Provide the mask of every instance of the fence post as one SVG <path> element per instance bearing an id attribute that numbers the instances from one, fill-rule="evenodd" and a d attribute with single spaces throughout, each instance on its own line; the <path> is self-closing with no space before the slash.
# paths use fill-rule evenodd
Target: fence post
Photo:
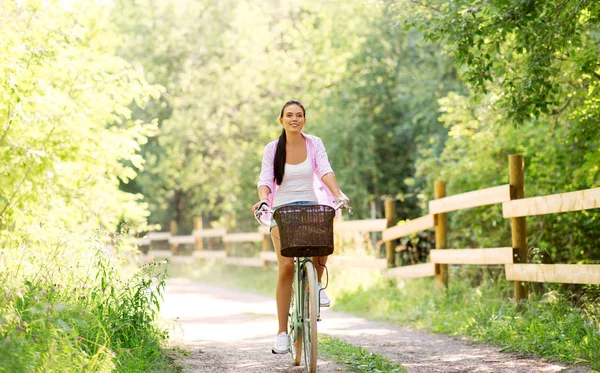
<path id="1" fill-rule="evenodd" d="M 342 239 L 343 235 L 339 233 L 340 232 L 335 230 L 335 223 L 344 221 L 343 220 L 343 216 L 341 213 L 340 216 L 334 218 L 334 253 L 337 254 L 341 254 L 343 245 Z"/>
<path id="2" fill-rule="evenodd" d="M 231 215 L 229 212 L 226 216 L 226 235 L 231 232 Z M 225 242 L 225 253 L 226 257 L 232 256 L 231 255 L 231 243 L 229 242 Z"/>
<path id="3" fill-rule="evenodd" d="M 373 249 L 373 253 L 375 257 L 378 257 L 377 248 L 378 250 L 377 241 L 377 233 L 375 232 L 371 232 L 371 241 Z M 375 201 L 370 201 L 371 213 L 371 219 L 376 219 L 377 217 L 377 212 L 376 205 Z"/>
<path id="4" fill-rule="evenodd" d="M 525 198 L 524 187 L 524 159 L 523 155 L 509 155 L 509 174 L 510 194 L 511 200 Z M 511 222 L 512 248 L 517 248 L 518 258 L 514 258 L 517 263 L 527 263 L 528 254 L 527 249 L 526 217 L 512 217 Z M 519 301 L 527 298 L 528 292 L 524 282 L 514 281 L 514 293 L 515 301 Z"/>
<path id="5" fill-rule="evenodd" d="M 171 237 L 173 237 L 177 235 L 177 229 L 178 231 L 177 225 L 177 221 L 175 220 L 171 220 L 170 225 L 170 231 Z M 178 244 L 176 243 L 172 243 L 170 248 L 172 255 L 176 255 L 178 250 Z"/>
<path id="6" fill-rule="evenodd" d="M 395 199 L 386 199 L 384 205 L 385 217 L 387 221 L 386 223 L 386 227 L 389 228 L 396 225 Z M 386 249 L 386 255 L 388 269 L 396 266 L 396 259 L 394 241 L 385 241 Z"/>
<path id="7" fill-rule="evenodd" d="M 195 218 L 194 219 L 194 233 L 196 232 L 201 233 L 203 227 L 202 226 L 202 219 L 201 217 L 197 217 Z M 202 236 L 196 236 L 195 239 L 195 251 L 202 251 L 203 247 L 203 240 Z"/>
<path id="8" fill-rule="evenodd" d="M 447 213 L 434 214 L 435 234 L 435 249 L 445 249 L 447 246 Z M 436 282 L 440 285 L 447 287 L 448 285 L 448 264 L 435 264 L 436 268 Z M 444 181 L 435 181 L 434 186 L 434 198 L 438 199 L 446 197 L 446 185 Z"/>
<path id="9" fill-rule="evenodd" d="M 264 233 L 263 232 L 262 241 L 262 251 L 264 252 L 268 252 L 270 248 L 270 243 L 269 245 L 270 238 L 268 234 Z M 264 271 L 268 271 L 269 267 L 269 262 L 268 260 L 264 260 L 263 263 L 263 267 Z"/>

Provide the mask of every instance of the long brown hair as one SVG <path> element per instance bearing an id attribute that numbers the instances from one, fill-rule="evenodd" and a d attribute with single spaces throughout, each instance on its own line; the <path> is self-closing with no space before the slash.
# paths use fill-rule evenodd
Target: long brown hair
<path id="1" fill-rule="evenodd" d="M 286 134 L 284 128 L 281 133 L 275 154 L 274 161 L 274 173 L 277 185 L 281 185 L 283 178 L 285 170 L 286 154 Z M 284 118 L 283 117 L 285 108 L 291 105 L 298 105 L 302 110 L 305 118 L 306 115 L 304 106 L 300 102 L 296 100 L 290 100 L 285 103 L 282 108 L 280 114 L 280 119 Z"/>

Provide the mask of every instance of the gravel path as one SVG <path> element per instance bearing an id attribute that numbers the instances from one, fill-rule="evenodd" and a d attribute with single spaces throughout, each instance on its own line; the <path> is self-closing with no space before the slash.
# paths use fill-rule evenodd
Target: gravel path
<path id="1" fill-rule="evenodd" d="M 190 355 L 179 360 L 186 372 L 219 373 L 237 373 L 304 372 L 304 367 L 292 367 L 290 355 L 273 355 L 270 350 L 276 331 L 275 303 L 273 299 L 243 292 L 223 289 L 183 279 L 169 279 L 161 317 L 172 331 L 171 344 L 190 351 Z M 414 330 L 385 323 L 372 321 L 326 309 L 322 313 L 322 320 L 319 324 L 319 333 L 323 333 L 383 355 L 407 368 L 408 372 L 444 372 L 568 372 L 575 373 L 592 372 L 588 367 L 567 367 L 563 365 L 543 362 L 537 359 L 517 354 L 500 352 L 500 347 L 472 343 L 456 338 Z M 319 360 L 318 371 L 323 373 L 347 371 L 343 367 L 331 361 Z"/>

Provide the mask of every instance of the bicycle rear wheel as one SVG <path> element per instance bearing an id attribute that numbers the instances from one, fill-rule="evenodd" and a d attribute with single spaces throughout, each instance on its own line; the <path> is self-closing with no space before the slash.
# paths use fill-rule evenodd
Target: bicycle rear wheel
<path id="1" fill-rule="evenodd" d="M 306 371 L 310 373 L 315 373 L 317 369 L 317 354 L 318 344 L 317 329 L 318 293 L 316 273 L 313 263 L 308 260 L 305 264 L 305 269 L 303 275 L 303 306 L 303 331 L 305 362 Z"/>
<path id="2" fill-rule="evenodd" d="M 294 285 L 292 285 L 292 293 L 290 305 L 290 309 L 288 317 L 288 324 L 290 340 L 290 346 L 292 361 L 293 365 L 298 366 L 301 362 L 303 343 L 303 334 L 302 328 L 297 327 L 296 320 L 297 322 L 298 315 L 296 311 L 296 307 L 295 292 Z M 300 288 L 302 288 L 302 284 L 300 284 Z"/>

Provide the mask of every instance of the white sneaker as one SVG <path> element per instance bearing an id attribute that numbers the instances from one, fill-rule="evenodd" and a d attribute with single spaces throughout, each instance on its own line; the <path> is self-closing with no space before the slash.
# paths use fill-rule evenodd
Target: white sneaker
<path id="1" fill-rule="evenodd" d="M 325 291 L 326 290 L 323 290 L 321 285 L 320 283 L 318 284 L 319 290 L 319 298 L 320 306 L 323 307 L 329 307 L 330 305 L 330 300 Z"/>
<path id="2" fill-rule="evenodd" d="M 275 354 L 285 354 L 289 352 L 290 352 L 290 339 L 287 333 L 286 332 L 282 332 L 277 336 L 276 341 L 274 346 L 272 349 L 272 353 Z"/>

